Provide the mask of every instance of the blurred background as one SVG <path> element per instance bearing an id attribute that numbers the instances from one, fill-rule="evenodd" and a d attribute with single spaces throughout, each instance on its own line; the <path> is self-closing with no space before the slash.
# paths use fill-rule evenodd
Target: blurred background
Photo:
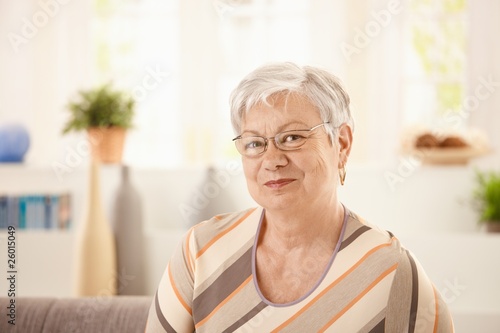
<path id="1" fill-rule="evenodd" d="M 498 30 L 498 1 L 490 0 L 405 0 L 330 1 L 326 0 L 222 0 L 208 1 L 105 0 L 85 1 L 55 0 L 25 1 L 1 0 L 0 4 L 1 58 L 0 87 L 0 122 L 19 121 L 28 127 L 33 140 L 27 162 L 45 165 L 61 160 L 76 139 L 73 135 L 61 136 L 61 130 L 69 114 L 64 108 L 77 91 L 109 82 L 132 93 L 138 103 L 134 129 L 128 136 L 125 157 L 127 164 L 144 166 L 177 167 L 196 164 L 202 165 L 237 157 L 231 139 L 233 135 L 228 116 L 228 94 L 245 74 L 261 64 L 272 61 L 285 61 L 321 66 L 337 74 L 345 83 L 352 99 L 352 109 L 356 122 L 355 142 L 351 162 L 387 164 L 397 160 L 401 132 L 408 126 L 416 124 L 454 128 L 476 127 L 486 132 L 494 146 L 498 147 L 500 135 L 495 129 L 500 117 L 495 108 L 499 100 L 498 83 L 492 83 L 479 103 L 471 99 L 483 81 L 495 81 L 500 76 L 498 60 L 499 50 L 493 32 Z M 498 156 L 490 158 L 498 163 Z"/>
<path id="2" fill-rule="evenodd" d="M 367 0 L 351 1 L 307 0 L 0 0 L 0 124 L 20 123 L 27 128 L 32 142 L 22 165 L 0 164 L 0 193 L 55 192 L 71 193 L 71 231 L 59 232 L 32 231 L 20 234 L 19 255 L 24 257 L 24 274 L 19 281 L 22 295 L 73 295 L 72 247 L 75 230 L 85 214 L 89 154 L 77 153 L 86 133 L 61 134 L 69 115 L 67 105 L 79 91 L 109 83 L 128 92 L 137 102 L 133 128 L 127 135 L 123 163 L 131 167 L 132 180 L 142 197 L 146 260 L 144 294 L 152 295 L 170 255 L 187 227 L 218 212 L 240 209 L 255 204 L 247 194 L 238 155 L 231 139 L 235 136 L 230 125 L 228 95 L 243 76 L 261 64 L 274 61 L 289 61 L 326 68 L 336 74 L 346 85 L 355 121 L 354 144 L 348 166 L 346 185 L 339 191 L 345 205 L 374 223 L 395 233 L 418 257 L 445 298 L 464 333 L 470 326 L 483 333 L 500 324 L 500 236 L 487 233 L 477 224 L 478 214 L 468 203 L 473 190 L 474 169 L 500 170 L 500 61 L 500 45 L 496 40 L 500 27 L 500 0 Z M 454 133 L 488 149 L 457 163 L 427 164 L 423 155 L 404 152 L 405 144 L 417 129 L 433 133 Z M 101 186 L 106 214 L 111 218 L 114 193 L 120 181 L 118 166 L 104 166 Z"/>

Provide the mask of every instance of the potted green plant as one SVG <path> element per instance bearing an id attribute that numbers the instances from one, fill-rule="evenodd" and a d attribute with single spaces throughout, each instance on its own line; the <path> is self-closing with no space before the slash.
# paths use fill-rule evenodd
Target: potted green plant
<path id="1" fill-rule="evenodd" d="M 500 172 L 490 171 L 488 172 L 476 171 L 476 186 L 473 191 L 473 202 L 480 215 L 479 222 L 486 224 L 487 231 L 492 232 L 500 232 Z"/>
<path id="2" fill-rule="evenodd" d="M 135 102 L 132 97 L 124 92 L 115 90 L 109 84 L 93 89 L 79 92 L 78 98 L 67 105 L 71 115 L 63 130 L 63 134 L 73 131 L 81 131 L 86 130 L 88 134 L 93 158 L 97 159 L 103 163 L 116 163 L 121 161 L 126 130 L 132 127 L 135 106 Z"/>

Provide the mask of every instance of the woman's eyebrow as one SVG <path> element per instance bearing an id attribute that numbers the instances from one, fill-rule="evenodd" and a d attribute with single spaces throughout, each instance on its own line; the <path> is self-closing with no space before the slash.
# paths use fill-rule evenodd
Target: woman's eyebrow
<path id="1" fill-rule="evenodd" d="M 299 129 L 309 129 L 307 128 L 309 125 L 304 123 L 300 121 L 292 121 L 294 122 L 287 123 L 280 126 L 279 126 L 277 131 L 275 134 L 281 133 L 281 132 L 290 130 Z M 241 132 L 240 136 L 246 133 L 252 134 L 256 136 L 260 136 L 265 137 L 259 131 L 250 129 L 247 129 L 242 132 Z M 300 128 L 288 129 L 287 128 L 294 125 L 298 126 L 302 126 Z"/>

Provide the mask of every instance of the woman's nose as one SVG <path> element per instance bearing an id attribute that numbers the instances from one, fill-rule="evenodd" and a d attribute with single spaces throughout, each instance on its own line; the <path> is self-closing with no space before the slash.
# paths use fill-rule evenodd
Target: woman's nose
<path id="1" fill-rule="evenodd" d="M 286 153 L 286 152 L 276 147 L 276 144 L 274 140 L 269 140 L 267 148 L 262 157 L 263 159 L 263 166 L 268 170 L 274 171 L 281 167 L 285 167 L 288 163 L 288 159 Z"/>

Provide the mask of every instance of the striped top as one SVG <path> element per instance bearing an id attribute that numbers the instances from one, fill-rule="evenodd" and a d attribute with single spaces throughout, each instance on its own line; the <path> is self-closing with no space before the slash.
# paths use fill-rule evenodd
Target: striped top
<path id="1" fill-rule="evenodd" d="M 323 276 L 309 293 L 296 301 L 286 304 L 273 304 L 260 293 L 255 275 L 255 250 L 258 231 L 262 222 L 263 208 L 255 208 L 241 212 L 216 216 L 191 228 L 187 233 L 169 262 L 162 278 L 150 309 L 146 332 L 353 332 L 454 332 L 452 320 L 445 303 L 419 264 L 392 234 L 369 224 L 347 209 L 340 238 L 335 251 Z"/>

